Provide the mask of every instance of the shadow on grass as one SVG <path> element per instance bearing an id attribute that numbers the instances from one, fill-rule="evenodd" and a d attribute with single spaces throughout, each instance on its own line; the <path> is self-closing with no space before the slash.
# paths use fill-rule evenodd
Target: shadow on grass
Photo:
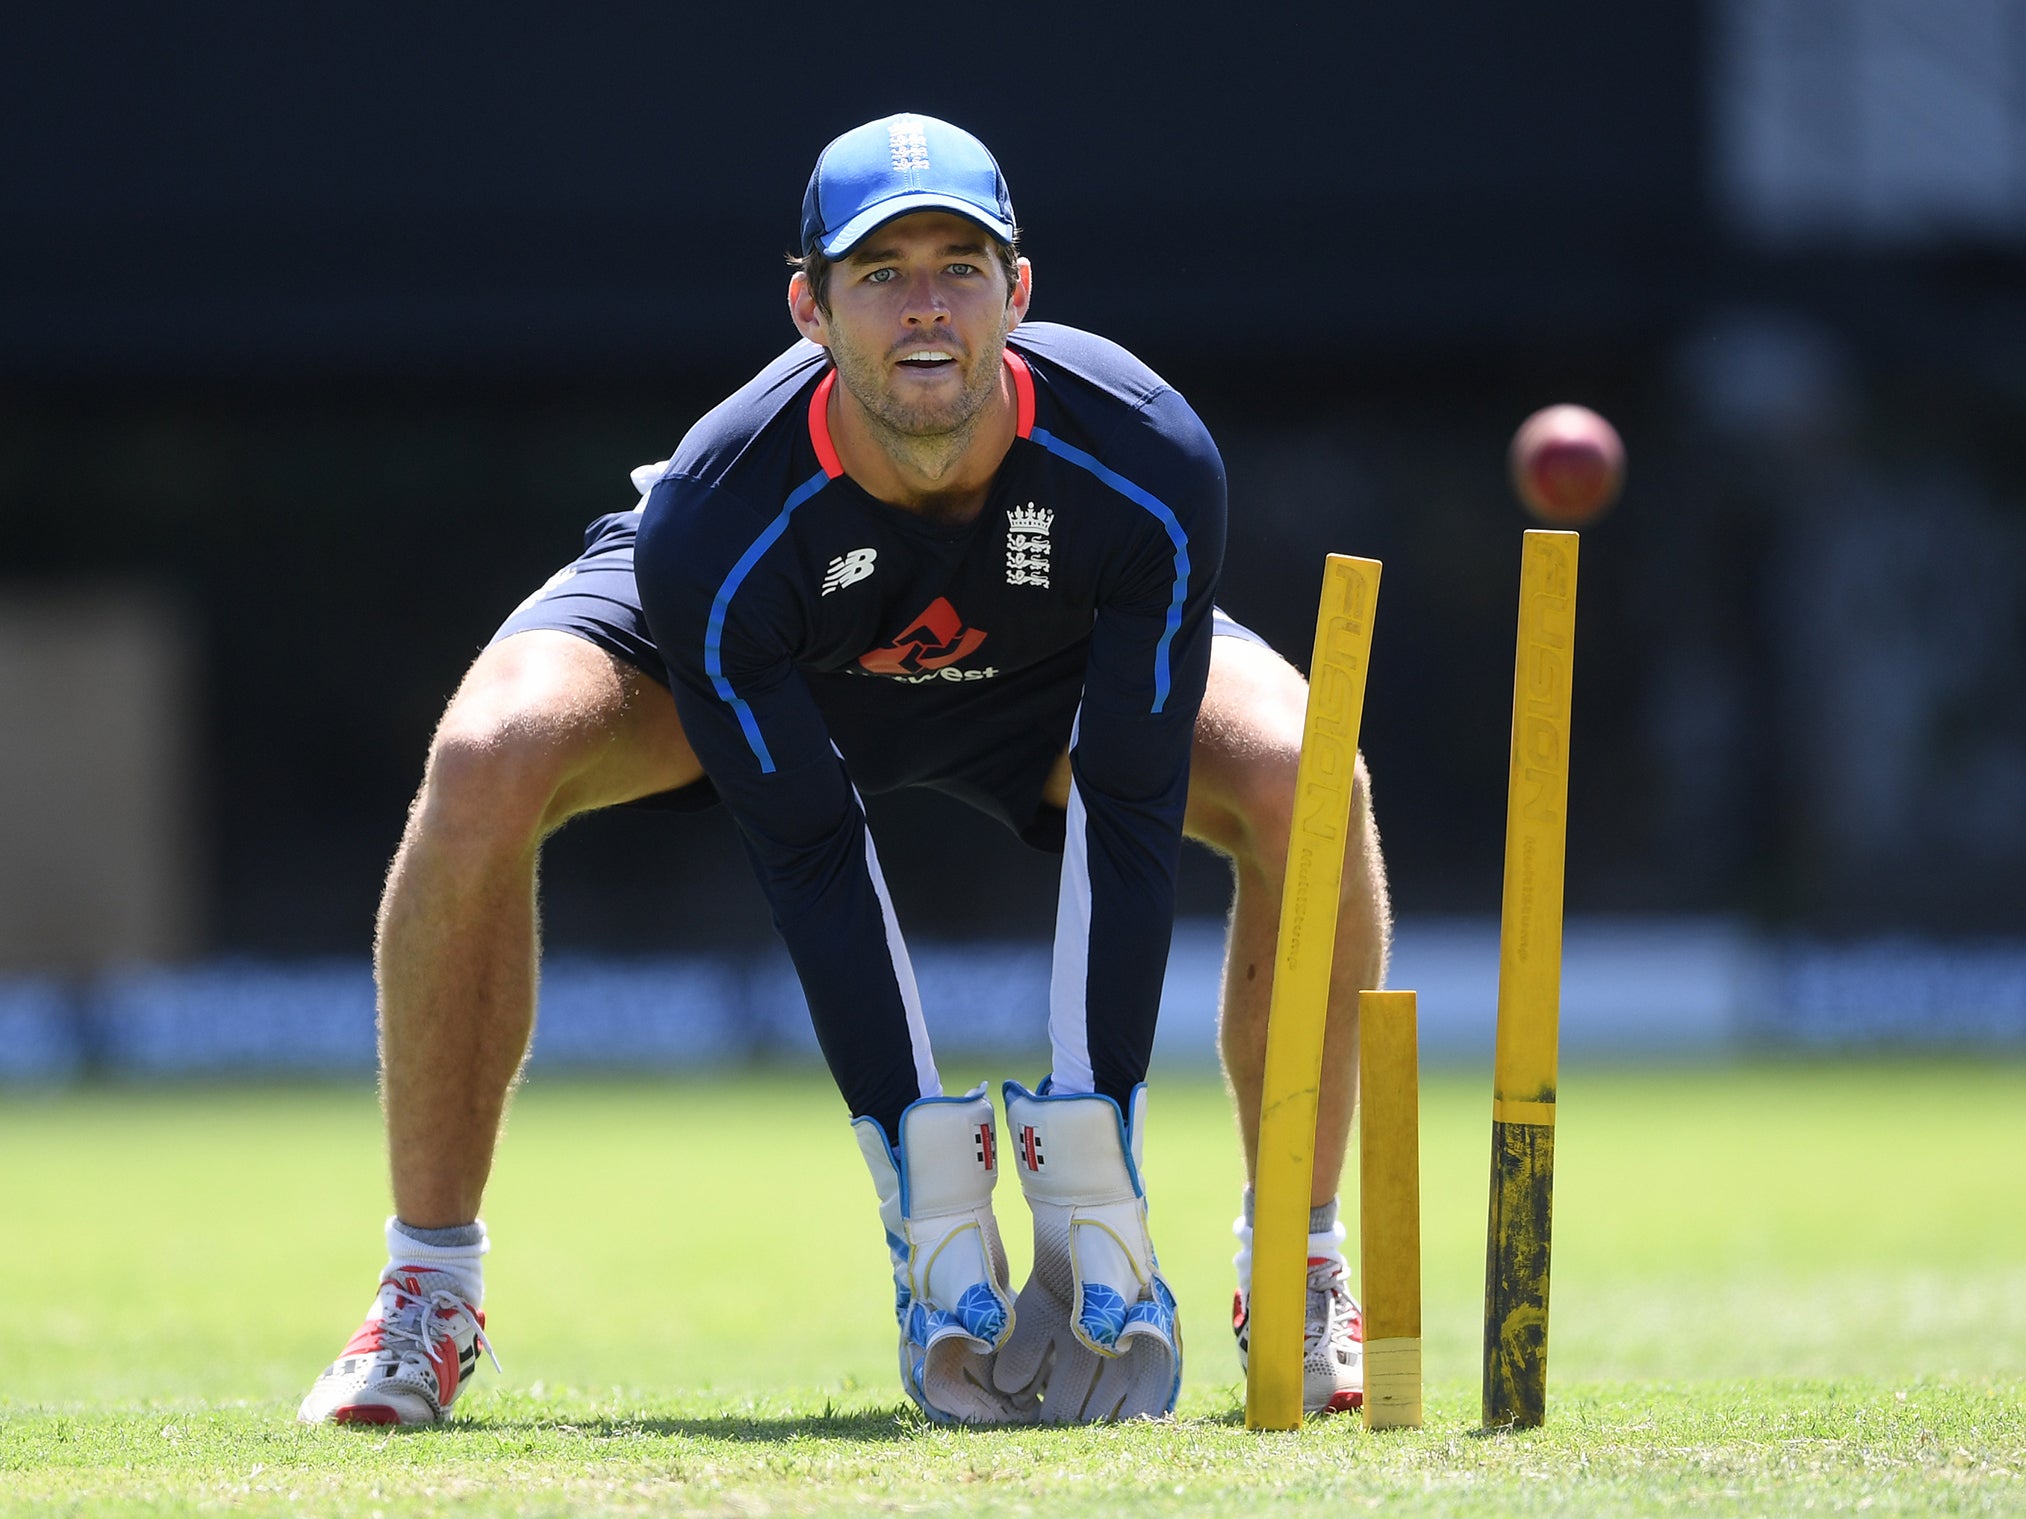
<path id="1" fill-rule="evenodd" d="M 889 1443 L 911 1438 L 931 1428 L 911 1407 L 771 1416 L 752 1412 L 689 1416 L 665 1415 L 570 1417 L 556 1414 L 520 1417 L 479 1415 L 435 1428 L 439 1434 L 454 1436 L 461 1431 L 477 1436 L 508 1434 L 544 1434 L 612 1441 L 651 1436 L 748 1443 L 783 1443 L 799 1440 L 837 1440 L 861 1443 Z"/>
<path id="2" fill-rule="evenodd" d="M 432 1429 L 439 1436 L 454 1438 L 461 1431 L 472 1436 L 533 1435 L 545 1434 L 596 1440 L 619 1440 L 654 1436 L 760 1444 L 813 1440 L 877 1444 L 903 1441 L 946 1429 L 969 1436 L 1075 1434 L 1086 1427 L 1073 1424 L 1039 1424 L 992 1426 L 939 1426 L 929 1423 L 911 1405 L 813 1414 L 730 1413 L 715 1415 L 660 1415 L 571 1417 L 559 1414 L 517 1416 L 476 1414 Z M 1243 1408 L 1183 1418 L 1179 1423 L 1209 1427 L 1243 1427 Z"/>

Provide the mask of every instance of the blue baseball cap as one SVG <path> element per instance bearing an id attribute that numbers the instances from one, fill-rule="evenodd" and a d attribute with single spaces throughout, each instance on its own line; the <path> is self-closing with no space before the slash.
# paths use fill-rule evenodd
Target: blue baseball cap
<path id="1" fill-rule="evenodd" d="M 1016 223 L 1005 179 L 990 151 L 972 134 L 936 118 L 902 112 L 851 130 L 830 143 L 821 154 L 806 190 L 802 209 L 800 249 L 834 259 L 844 256 L 877 226 L 902 215 L 925 210 L 946 210 L 976 222 L 1004 243 L 1013 242 Z"/>

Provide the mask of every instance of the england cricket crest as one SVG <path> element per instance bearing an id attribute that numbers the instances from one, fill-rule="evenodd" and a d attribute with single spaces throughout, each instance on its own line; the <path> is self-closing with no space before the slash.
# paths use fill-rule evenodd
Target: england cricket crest
<path id="1" fill-rule="evenodd" d="M 1031 501 L 1025 506 L 1008 509 L 1006 584 L 1016 586 L 1026 585 L 1046 588 L 1050 585 L 1052 510 L 1040 509 Z"/>

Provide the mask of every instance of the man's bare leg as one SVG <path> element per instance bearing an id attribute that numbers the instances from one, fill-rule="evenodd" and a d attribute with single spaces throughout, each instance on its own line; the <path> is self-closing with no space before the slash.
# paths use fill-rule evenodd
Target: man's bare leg
<path id="1" fill-rule="evenodd" d="M 308 1392 L 296 1416 L 304 1423 L 427 1424 L 442 1420 L 485 1349 L 482 1260 L 488 1242 L 477 1218 L 509 1092 L 526 1052 L 534 1021 L 537 947 L 536 862 L 542 839 L 574 814 L 688 784 L 703 774 L 683 736 L 669 694 L 635 669 L 574 635 L 547 630 L 520 633 L 488 648 L 476 659 L 439 725 L 384 895 L 375 947 L 384 1107 L 396 1214 L 387 1231 L 390 1267 L 360 1328 Z"/>
<path id="2" fill-rule="evenodd" d="M 1249 1354 L 1250 1185 L 1254 1181 L 1270 1006 L 1307 688 L 1292 667 L 1261 645 L 1228 637 L 1214 639 L 1210 681 L 1195 734 L 1187 831 L 1231 858 L 1235 883 L 1220 1013 L 1220 1048 L 1238 1119 L 1248 1184 L 1246 1215 L 1239 1225 L 1239 1288 L 1232 1318 L 1242 1362 Z M 1336 943 L 1325 1020 L 1311 1189 L 1303 1364 L 1303 1408 L 1311 1413 L 1356 1408 L 1362 1400 L 1364 1375 L 1359 1312 L 1351 1294 L 1335 1208 L 1356 1102 L 1357 994 L 1383 980 L 1390 928 L 1385 878 L 1370 807 L 1368 776 L 1361 756 L 1357 765 Z"/>
<path id="3" fill-rule="evenodd" d="M 1269 1012 L 1307 687 L 1297 672 L 1269 648 L 1234 637 L 1214 639 L 1212 668 L 1194 743 L 1186 832 L 1231 858 L 1235 880 L 1220 1013 L 1220 1050 L 1236 1110 L 1249 1184 L 1254 1175 Z M 1356 1104 L 1357 992 L 1382 985 L 1390 936 L 1390 913 L 1383 862 L 1370 806 L 1369 777 L 1359 757 L 1325 1032 L 1311 1201 L 1318 1206 L 1337 1196 Z"/>
<path id="4" fill-rule="evenodd" d="M 507 1098 L 527 1050 L 534 1022 L 538 948 L 537 859 L 542 840 L 573 815 L 688 784 L 703 775 L 665 688 L 588 642 L 558 631 L 519 633 L 485 650 L 473 664 L 440 724 L 383 896 L 375 945 L 383 1099 L 396 1215 L 423 1230 L 471 1223 L 478 1215 Z"/>

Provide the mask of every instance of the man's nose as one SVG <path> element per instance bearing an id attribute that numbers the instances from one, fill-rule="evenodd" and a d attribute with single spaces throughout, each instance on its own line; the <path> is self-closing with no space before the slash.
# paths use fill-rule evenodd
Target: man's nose
<path id="1" fill-rule="evenodd" d="M 948 322 L 950 311 L 939 282 L 933 274 L 923 273 L 909 279 L 904 306 L 905 317 L 910 323 L 917 324 Z"/>

